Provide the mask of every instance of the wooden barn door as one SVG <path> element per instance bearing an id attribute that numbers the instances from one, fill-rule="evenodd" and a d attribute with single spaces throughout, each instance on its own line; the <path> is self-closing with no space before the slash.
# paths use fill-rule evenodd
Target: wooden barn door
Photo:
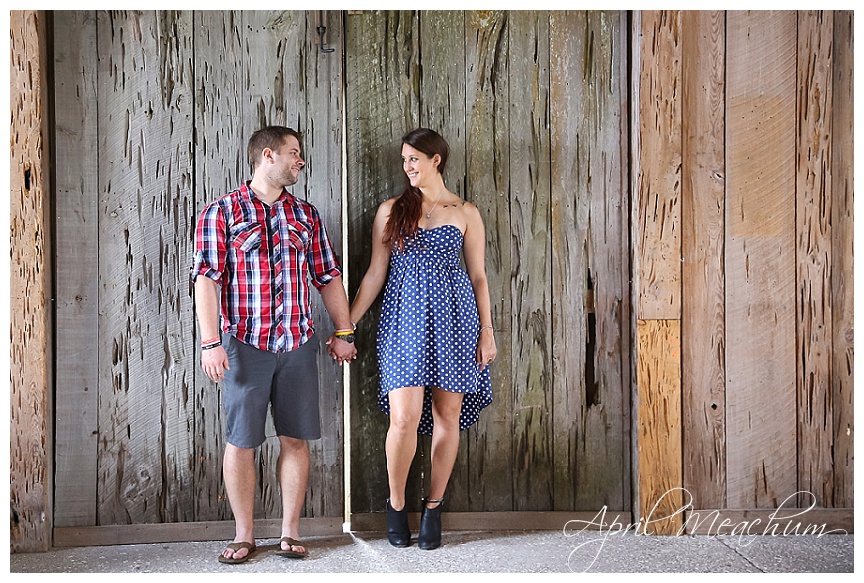
<path id="1" fill-rule="evenodd" d="M 221 479 L 222 436 L 218 388 L 201 373 L 189 273 L 195 221 L 205 204 L 239 185 L 250 174 L 244 149 L 250 132 L 265 124 L 285 124 L 303 131 L 307 168 L 294 192 L 320 208 L 336 248 L 341 249 L 341 56 L 318 51 L 317 11 L 140 12 L 62 11 L 54 13 L 56 152 L 56 263 L 57 267 L 55 521 L 56 528 L 220 520 L 231 518 Z M 341 527 L 343 512 L 343 374 L 322 351 L 321 363 L 323 439 L 312 444 L 313 465 L 304 516 L 330 518 Z M 281 516 L 278 486 L 274 480 L 277 442 L 271 429 L 257 459 L 261 476 L 255 517 L 264 519 Z M 327 27 L 330 43 L 340 43 L 341 14 L 331 13 Z M 329 334 L 330 321 L 319 306 L 316 315 L 320 337 Z"/>
<path id="2" fill-rule="evenodd" d="M 371 227 L 377 205 L 401 191 L 400 136 L 417 125 L 434 128 L 448 140 L 452 152 L 444 182 L 482 210 L 487 233 L 487 265 L 499 356 L 493 370 L 494 403 L 482 413 L 478 424 L 465 432 L 447 496 L 449 511 L 567 511 L 630 510 L 630 332 L 626 90 L 627 14 L 615 12 L 476 11 L 433 12 L 362 11 L 345 16 L 348 217 L 350 290 L 353 295 L 369 262 Z M 378 385 L 374 348 L 378 304 L 358 328 L 360 359 L 351 368 L 351 524 L 358 527 L 382 509 L 388 492 L 383 445 L 388 421 L 375 405 Z M 429 439 L 422 441 L 409 483 L 409 509 L 418 510 L 429 483 Z"/>

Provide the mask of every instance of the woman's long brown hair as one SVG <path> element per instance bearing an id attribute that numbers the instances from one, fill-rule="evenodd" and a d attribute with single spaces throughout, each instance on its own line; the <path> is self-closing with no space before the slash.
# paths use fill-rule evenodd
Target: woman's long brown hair
<path id="1" fill-rule="evenodd" d="M 419 220 L 422 212 L 422 194 L 419 189 L 412 186 L 405 176 L 407 182 L 404 192 L 394 201 L 384 232 L 384 243 L 394 245 L 400 250 L 404 250 L 406 239 L 413 238 L 417 234 Z M 402 139 L 402 145 L 406 144 L 432 158 L 437 153 L 440 157 L 440 162 L 437 167 L 438 173 L 443 174 L 449 154 L 449 146 L 442 136 L 433 130 L 425 128 L 418 128 L 404 135 Z"/>

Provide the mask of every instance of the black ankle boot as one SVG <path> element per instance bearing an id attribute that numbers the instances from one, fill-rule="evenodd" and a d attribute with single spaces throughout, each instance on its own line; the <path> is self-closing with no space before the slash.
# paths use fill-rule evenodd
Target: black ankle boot
<path id="1" fill-rule="evenodd" d="M 423 499 L 423 508 L 421 518 L 420 530 L 418 537 L 418 545 L 421 549 L 430 550 L 438 548 L 441 543 L 441 517 L 443 510 L 443 498 L 436 500 L 431 500 Z M 438 502 L 437 506 L 433 508 L 427 508 L 425 504 L 429 502 Z"/>
<path id="2" fill-rule="evenodd" d="M 392 508 L 388 498 L 386 502 L 387 516 L 387 534 L 389 543 L 396 547 L 406 547 L 410 545 L 410 540 L 411 536 L 408 524 L 407 510 L 404 508 L 398 511 Z"/>

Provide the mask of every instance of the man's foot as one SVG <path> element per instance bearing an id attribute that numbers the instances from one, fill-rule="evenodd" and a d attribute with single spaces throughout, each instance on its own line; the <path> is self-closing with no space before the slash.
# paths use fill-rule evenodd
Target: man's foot
<path id="1" fill-rule="evenodd" d="M 229 564 L 238 564 L 246 562 L 257 549 L 254 543 L 250 543 L 245 541 L 239 541 L 228 544 L 222 554 L 218 558 L 218 562 Z"/>
<path id="2" fill-rule="evenodd" d="M 303 559 L 307 556 L 308 552 L 302 542 L 291 537 L 286 536 L 281 538 L 280 543 L 280 551 L 277 551 L 277 555 L 287 558 Z"/>

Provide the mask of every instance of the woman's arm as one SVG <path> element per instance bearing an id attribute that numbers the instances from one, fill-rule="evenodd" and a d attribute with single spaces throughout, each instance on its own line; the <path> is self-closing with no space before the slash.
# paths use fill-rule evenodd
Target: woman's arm
<path id="1" fill-rule="evenodd" d="M 464 208 L 466 213 L 467 225 L 465 234 L 463 254 L 465 259 L 466 269 L 474 291 L 481 327 L 478 341 L 477 354 L 477 363 L 482 368 L 489 365 L 495 359 L 497 352 L 492 325 L 491 304 L 485 265 L 485 231 L 479 210 L 472 204 L 466 204 Z"/>
<path id="2" fill-rule="evenodd" d="M 379 207 L 374 220 L 372 232 L 372 252 L 370 263 L 358 289 L 350 310 L 350 319 L 356 325 L 360 320 L 378 296 L 386 280 L 392 246 L 383 242 L 385 228 L 393 203 L 393 199 L 383 202 Z"/>

